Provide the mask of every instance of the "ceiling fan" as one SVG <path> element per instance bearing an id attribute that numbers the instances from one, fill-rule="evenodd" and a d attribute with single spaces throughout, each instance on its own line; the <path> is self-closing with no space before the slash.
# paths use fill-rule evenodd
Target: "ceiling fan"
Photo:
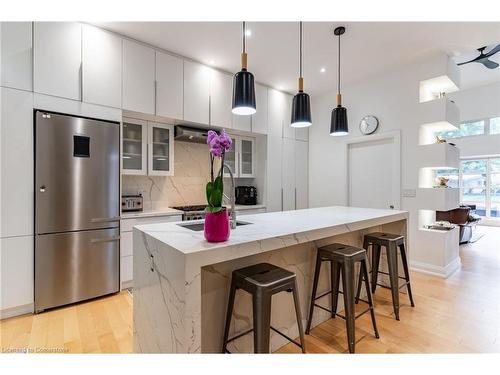
<path id="1" fill-rule="evenodd" d="M 456 64 L 458 65 L 462 65 L 467 64 L 473 62 L 475 62 L 483 64 L 486 68 L 490 69 L 494 69 L 498 67 L 500 65 L 499 64 L 493 61 L 489 60 L 489 57 L 493 56 L 495 54 L 500 51 L 500 44 L 499 44 L 490 51 L 484 54 L 484 50 L 488 47 L 485 46 L 477 49 L 480 53 L 480 55 L 473 59 L 469 61 L 468 61 Z"/>

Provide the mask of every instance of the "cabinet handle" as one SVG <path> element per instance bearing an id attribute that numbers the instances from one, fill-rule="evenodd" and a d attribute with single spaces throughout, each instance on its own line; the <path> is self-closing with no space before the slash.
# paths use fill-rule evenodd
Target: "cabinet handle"
<path id="1" fill-rule="evenodd" d="M 283 195 L 283 188 L 281 188 L 281 210 L 282 212 L 284 207 L 283 202 L 284 202 Z"/>
<path id="2" fill-rule="evenodd" d="M 154 84 L 154 113 L 156 116 L 157 112 L 157 82 L 155 79 Z"/>
<path id="3" fill-rule="evenodd" d="M 297 188 L 295 188 L 294 197 L 294 201 L 295 209 L 297 209 Z"/>
<path id="4" fill-rule="evenodd" d="M 120 236 L 110 236 L 112 237 L 95 238 L 90 240 L 91 243 L 95 243 L 108 242 L 116 241 L 120 240 Z"/>
<path id="5" fill-rule="evenodd" d="M 115 221 L 119 221 L 120 219 L 120 217 L 118 215 L 117 217 L 103 218 L 92 218 L 91 221 L 93 223 L 112 222 Z"/>

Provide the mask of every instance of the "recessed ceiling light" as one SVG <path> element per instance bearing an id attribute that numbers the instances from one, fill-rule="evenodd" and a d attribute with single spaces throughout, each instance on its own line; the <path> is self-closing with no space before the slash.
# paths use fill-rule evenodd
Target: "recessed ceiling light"
<path id="1" fill-rule="evenodd" d="M 215 64 L 215 60 L 211 59 L 209 62 L 210 65 L 214 65 Z"/>
<path id="2" fill-rule="evenodd" d="M 326 72 L 326 68 L 322 67 L 320 70 L 321 73 L 325 73 Z"/>
<path id="3" fill-rule="evenodd" d="M 245 35 L 248 37 L 252 35 L 252 31 L 249 29 L 248 28 L 245 32 Z"/>

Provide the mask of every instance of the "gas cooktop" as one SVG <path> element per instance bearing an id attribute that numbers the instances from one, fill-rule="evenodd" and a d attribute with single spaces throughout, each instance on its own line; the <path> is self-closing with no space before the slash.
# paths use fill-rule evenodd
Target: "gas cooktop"
<path id="1" fill-rule="evenodd" d="M 186 205 L 188 206 L 183 206 L 171 207 L 174 209 L 183 211 L 187 212 L 188 211 L 204 211 L 206 207 L 205 205 Z"/>

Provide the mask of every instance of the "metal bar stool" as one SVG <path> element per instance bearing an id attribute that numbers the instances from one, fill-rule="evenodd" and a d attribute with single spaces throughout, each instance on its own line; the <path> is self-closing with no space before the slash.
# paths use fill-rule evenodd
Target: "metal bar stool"
<path id="1" fill-rule="evenodd" d="M 379 339 L 379 334 L 377 329 L 374 311 L 374 307 L 368 279 L 368 274 L 366 250 L 346 245 L 337 243 L 319 248 L 318 247 L 310 309 L 306 331 L 308 335 L 310 331 L 314 307 L 318 307 L 331 313 L 332 318 L 338 316 L 346 321 L 349 352 L 354 354 L 355 350 L 355 320 L 370 310 L 375 337 Z M 355 316 L 355 263 L 360 262 L 360 273 L 365 275 L 364 279 L 367 295 L 367 301 L 362 301 L 367 303 L 369 308 Z M 321 266 L 323 261 L 329 261 L 331 266 L 331 290 L 318 296 L 317 295 L 317 289 Z M 331 295 L 331 310 L 315 303 L 316 300 L 329 294 Z M 337 314 L 338 293 L 342 293 L 344 298 L 345 312 L 344 316 Z M 339 291 L 339 280 L 342 272 L 342 286 L 343 291 Z"/>
<path id="2" fill-rule="evenodd" d="M 303 353 L 305 353 L 305 344 L 297 288 L 296 275 L 293 273 L 284 269 L 268 263 L 261 263 L 233 271 L 230 290 L 222 349 L 222 353 L 230 353 L 227 349 L 227 344 L 253 331 L 254 333 L 254 353 L 269 353 L 270 349 L 270 330 L 274 331 L 301 348 Z M 300 340 L 300 344 L 270 325 L 271 315 L 271 300 L 273 295 L 284 291 L 293 293 L 294 302 Z M 228 339 L 236 291 L 238 288 L 252 294 L 253 310 L 253 328 Z"/>
<path id="3" fill-rule="evenodd" d="M 406 285 L 411 306 L 415 306 L 412 295 L 408 265 L 405 247 L 405 239 L 403 235 L 378 232 L 364 235 L 364 242 L 363 247 L 368 250 L 371 244 L 372 255 L 371 276 L 372 293 L 375 293 L 377 286 L 391 289 L 393 308 L 396 320 L 399 320 L 399 290 Z M 382 245 L 386 249 L 388 268 L 389 272 L 379 271 L 381 251 Z M 397 250 L 399 246 L 404 272 L 404 277 L 399 276 L 398 269 Z M 378 274 L 389 275 L 390 287 L 378 283 Z M 358 283 L 358 288 L 356 296 L 356 304 L 359 299 L 361 288 L 362 277 L 360 275 Z M 403 284 L 399 285 L 399 279 L 406 280 Z"/>

